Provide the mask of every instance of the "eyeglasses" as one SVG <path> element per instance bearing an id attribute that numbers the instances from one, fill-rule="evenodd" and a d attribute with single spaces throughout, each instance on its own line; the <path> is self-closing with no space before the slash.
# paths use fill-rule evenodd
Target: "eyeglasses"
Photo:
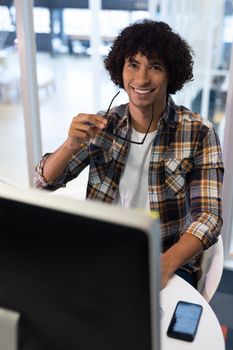
<path id="1" fill-rule="evenodd" d="M 141 145 L 144 143 L 150 129 L 154 116 L 154 103 L 152 106 L 152 114 L 150 122 L 147 130 L 141 142 L 131 140 L 131 139 L 123 137 L 114 133 L 113 132 L 113 136 L 117 136 L 116 137 L 129 142 L 134 144 Z M 114 96 L 111 101 L 105 114 L 104 116 L 106 119 L 108 115 L 112 104 L 114 100 L 118 95 L 120 92 L 119 90 Z"/>

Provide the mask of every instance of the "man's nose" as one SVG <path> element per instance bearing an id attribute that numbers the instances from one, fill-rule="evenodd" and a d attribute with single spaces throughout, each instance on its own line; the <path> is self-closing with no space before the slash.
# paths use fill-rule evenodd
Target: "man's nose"
<path id="1" fill-rule="evenodd" d="M 136 78 L 138 83 L 142 84 L 146 84 L 146 83 L 150 82 L 150 77 L 149 73 L 147 69 L 139 69 L 137 73 L 137 74 Z"/>

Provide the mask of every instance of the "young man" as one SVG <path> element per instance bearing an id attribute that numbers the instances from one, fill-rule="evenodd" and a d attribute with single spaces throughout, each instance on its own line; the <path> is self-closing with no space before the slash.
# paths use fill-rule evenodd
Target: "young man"
<path id="1" fill-rule="evenodd" d="M 221 208 L 223 169 L 221 150 L 218 138 L 212 124 L 182 106 L 176 106 L 171 97 L 187 82 L 192 80 L 192 51 L 187 43 L 165 23 L 148 20 L 144 20 L 126 27 L 116 38 L 109 53 L 104 62 L 113 82 L 125 90 L 129 98 L 129 103 L 111 108 L 111 103 L 106 113 L 90 114 L 79 114 L 72 120 L 66 141 L 53 153 L 44 155 L 36 168 L 35 187 L 51 190 L 55 190 L 74 178 L 88 165 L 90 165 L 87 193 L 87 198 L 120 205 L 125 208 L 136 207 L 159 212 L 161 225 L 162 252 L 161 259 L 161 288 L 165 286 L 174 272 L 180 275 L 192 284 L 196 285 L 196 273 L 199 269 L 200 253 L 216 242 L 222 225 Z"/>

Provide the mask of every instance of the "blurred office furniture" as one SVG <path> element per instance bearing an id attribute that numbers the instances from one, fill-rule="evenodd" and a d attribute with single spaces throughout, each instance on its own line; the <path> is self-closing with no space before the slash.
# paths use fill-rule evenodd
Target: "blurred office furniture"
<path id="1" fill-rule="evenodd" d="M 7 48 L 9 49 L 0 51 L 0 102 L 7 103 L 11 103 L 20 101 L 20 75 L 18 59 L 18 55 L 17 51 L 13 48 Z M 52 67 L 47 66 L 45 62 L 37 63 L 37 80 L 40 97 L 47 96 L 55 90 L 56 84 L 54 75 Z"/>
<path id="2" fill-rule="evenodd" d="M 216 75 L 212 80 L 211 86 L 209 92 L 209 102 L 208 115 L 207 115 L 201 117 L 206 118 L 212 122 L 217 131 L 220 123 L 224 116 L 225 106 L 226 102 L 227 88 L 226 90 L 227 82 L 227 75 Z M 196 95 L 192 101 L 191 106 L 192 111 L 196 113 L 201 113 L 201 109 L 203 94 L 203 89 L 201 88 Z M 224 74 L 224 72 L 221 73 Z"/>
<path id="3" fill-rule="evenodd" d="M 12 72 L 5 71 L 1 71 L 1 68 L 0 70 L 0 101 L 7 102 L 7 103 L 18 100 L 19 96 L 19 77 L 15 76 Z"/>
<path id="4" fill-rule="evenodd" d="M 0 50 L 0 101 L 6 102 L 10 102 L 18 100 L 20 91 L 19 84 L 19 73 L 17 64 L 16 64 L 14 48 L 12 47 L 13 48 L 8 48 L 4 50 Z"/>
<path id="5" fill-rule="evenodd" d="M 216 291 L 220 281 L 223 272 L 224 260 L 224 252 L 223 243 L 221 235 L 218 238 L 218 242 L 216 243 L 208 249 L 203 252 L 203 256 L 201 266 L 202 271 L 202 275 L 198 283 L 198 289 L 207 302 L 211 302 L 210 301 Z"/>
<path id="6" fill-rule="evenodd" d="M 45 97 L 51 93 L 55 90 L 56 86 L 54 75 L 50 67 L 42 66 L 41 64 L 37 66 L 37 80 L 40 97 L 41 97 L 42 93 Z"/>

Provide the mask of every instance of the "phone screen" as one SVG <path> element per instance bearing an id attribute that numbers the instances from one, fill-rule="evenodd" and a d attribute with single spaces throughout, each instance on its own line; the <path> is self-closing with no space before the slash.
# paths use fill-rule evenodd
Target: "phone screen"
<path id="1" fill-rule="evenodd" d="M 168 328 L 167 335 L 171 337 L 192 342 L 193 341 L 196 333 L 200 318 L 202 311 L 202 306 L 198 304 L 183 301 L 179 301 L 176 306 L 175 310 Z"/>

